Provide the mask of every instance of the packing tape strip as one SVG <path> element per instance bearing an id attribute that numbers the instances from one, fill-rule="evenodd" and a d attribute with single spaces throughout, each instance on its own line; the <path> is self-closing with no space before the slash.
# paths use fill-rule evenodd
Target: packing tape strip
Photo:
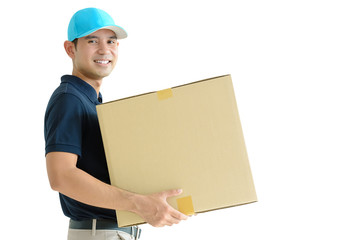
<path id="1" fill-rule="evenodd" d="M 178 198 L 177 200 L 178 210 L 184 214 L 187 215 L 194 215 L 195 213 L 193 205 L 192 198 L 191 196 L 186 196 L 188 197 Z"/>
<path id="2" fill-rule="evenodd" d="M 164 100 L 169 98 L 173 96 L 173 93 L 171 88 L 167 89 L 165 89 L 163 90 L 157 91 L 157 96 L 159 100 Z"/>

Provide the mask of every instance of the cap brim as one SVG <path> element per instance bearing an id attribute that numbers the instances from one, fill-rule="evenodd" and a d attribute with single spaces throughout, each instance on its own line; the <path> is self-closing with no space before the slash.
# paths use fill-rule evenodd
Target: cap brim
<path id="1" fill-rule="evenodd" d="M 99 29 L 108 29 L 113 31 L 116 35 L 118 39 L 123 39 L 127 37 L 127 34 L 125 30 L 120 27 L 115 25 L 116 26 L 107 26 Z"/>
<path id="2" fill-rule="evenodd" d="M 107 26 L 100 28 L 96 28 L 82 34 L 78 37 L 76 38 L 81 38 L 91 34 L 101 29 L 108 29 L 112 31 L 116 34 L 117 39 L 123 39 L 127 37 L 127 34 L 125 30 L 119 26 L 115 25 L 111 25 L 113 26 Z M 73 40 L 68 40 L 71 41 Z"/>

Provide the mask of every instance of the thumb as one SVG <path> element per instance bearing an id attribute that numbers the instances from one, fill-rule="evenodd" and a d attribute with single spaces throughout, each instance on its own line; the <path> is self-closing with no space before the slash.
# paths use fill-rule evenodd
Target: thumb
<path id="1" fill-rule="evenodd" d="M 163 194 L 164 194 L 166 198 L 177 196 L 181 194 L 182 193 L 182 189 L 174 189 L 172 190 L 164 191 Z"/>

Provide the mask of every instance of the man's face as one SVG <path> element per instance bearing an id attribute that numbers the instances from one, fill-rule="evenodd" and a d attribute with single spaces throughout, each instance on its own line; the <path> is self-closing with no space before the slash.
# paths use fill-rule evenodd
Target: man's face
<path id="1" fill-rule="evenodd" d="M 114 32 L 110 30 L 106 29 L 101 29 L 87 36 L 78 39 L 77 47 L 74 52 L 73 63 L 74 65 L 73 74 L 80 77 L 84 80 L 86 79 L 93 80 L 101 80 L 110 74 L 114 68 L 116 64 L 118 55 L 118 44 L 116 36 Z"/>

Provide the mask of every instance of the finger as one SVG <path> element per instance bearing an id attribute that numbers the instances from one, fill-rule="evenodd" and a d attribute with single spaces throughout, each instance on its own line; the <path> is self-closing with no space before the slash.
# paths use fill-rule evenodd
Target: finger
<path id="1" fill-rule="evenodd" d="M 174 217 L 170 215 L 169 216 L 169 217 L 166 222 L 167 227 L 168 226 L 173 226 L 171 225 L 176 224 L 180 223 L 181 220 Z"/>
<path id="2" fill-rule="evenodd" d="M 177 196 L 181 194 L 182 193 L 182 189 L 172 189 L 174 190 L 169 190 L 162 193 L 164 194 L 166 198 Z"/>
<path id="3" fill-rule="evenodd" d="M 173 208 L 171 214 L 172 217 L 179 220 L 187 220 L 188 218 L 188 216 L 180 212 Z"/>

